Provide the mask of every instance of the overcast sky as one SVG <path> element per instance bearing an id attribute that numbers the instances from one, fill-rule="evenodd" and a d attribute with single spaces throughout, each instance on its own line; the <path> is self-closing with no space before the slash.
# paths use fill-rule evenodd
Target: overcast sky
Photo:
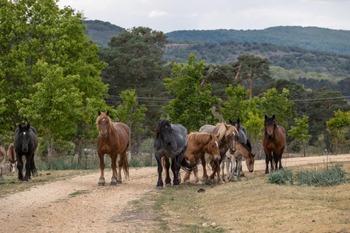
<path id="1" fill-rule="evenodd" d="M 262 29 L 274 26 L 314 26 L 326 28 L 337 29 L 350 30 L 350 0 L 59 0 L 59 7 L 70 6 L 77 11 L 82 12 L 86 19 L 107 21 L 118 26 L 128 29 L 133 27 L 144 26 L 158 31 L 169 32 L 177 30 L 226 29 Z"/>

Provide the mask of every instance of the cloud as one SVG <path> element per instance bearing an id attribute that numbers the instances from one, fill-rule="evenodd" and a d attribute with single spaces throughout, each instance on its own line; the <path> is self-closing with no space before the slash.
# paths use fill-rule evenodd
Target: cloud
<path id="1" fill-rule="evenodd" d="M 158 11 L 154 10 L 148 13 L 148 17 L 152 18 L 164 16 L 168 14 L 169 13 L 162 11 Z"/>

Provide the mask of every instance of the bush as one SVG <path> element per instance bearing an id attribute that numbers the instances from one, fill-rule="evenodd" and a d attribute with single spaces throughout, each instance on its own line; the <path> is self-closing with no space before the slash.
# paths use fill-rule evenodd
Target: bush
<path id="1" fill-rule="evenodd" d="M 302 171 L 296 174 L 297 180 L 299 184 L 305 184 L 311 186 L 325 186 L 336 185 L 341 183 L 345 181 L 346 175 L 344 171 L 342 170 L 340 165 L 336 165 L 334 166 L 328 169 L 328 167 L 322 170 L 308 171 Z"/>
<path id="2" fill-rule="evenodd" d="M 268 181 L 269 183 L 281 185 L 288 184 L 288 183 L 293 184 L 293 178 L 292 171 L 288 169 L 282 169 L 269 174 Z"/>

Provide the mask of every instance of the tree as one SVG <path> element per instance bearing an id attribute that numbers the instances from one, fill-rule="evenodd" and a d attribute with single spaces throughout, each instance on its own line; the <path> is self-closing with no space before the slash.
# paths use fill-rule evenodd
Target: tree
<path id="1" fill-rule="evenodd" d="M 121 92 L 120 97 L 122 100 L 122 104 L 118 105 L 116 114 L 119 121 L 123 122 L 129 126 L 131 130 L 131 140 L 130 149 L 133 153 L 140 154 L 141 150 L 141 144 L 140 135 L 143 131 L 142 124 L 145 118 L 145 113 L 147 110 L 145 104 L 139 105 L 135 91 L 136 90 L 125 90 Z M 136 145 L 136 148 L 133 146 Z"/>
<path id="2" fill-rule="evenodd" d="M 187 64 L 181 64 L 175 63 L 173 67 L 172 78 L 164 78 L 165 87 L 174 98 L 163 108 L 168 115 L 171 121 L 184 125 L 189 131 L 198 131 L 201 126 L 208 123 L 213 124 L 217 122 L 212 111 L 214 106 L 220 102 L 220 99 L 211 95 L 211 85 L 206 83 L 203 74 L 205 66 L 203 61 L 197 62 L 194 54 L 190 54 L 188 58 Z"/>
<path id="3" fill-rule="evenodd" d="M 308 144 L 308 140 L 312 137 L 311 136 L 309 132 L 309 125 L 308 120 L 309 122 L 309 117 L 305 115 L 301 118 L 296 118 L 294 119 L 296 124 L 296 126 L 291 126 L 291 128 L 288 132 L 288 134 L 296 140 L 296 141 L 301 143 L 303 148 L 303 153 L 305 157 L 306 155 L 306 145 Z"/>
<path id="4" fill-rule="evenodd" d="M 92 126 L 96 117 L 97 109 L 106 107 L 104 99 L 109 88 L 102 81 L 100 75 L 105 63 L 101 62 L 97 54 L 98 48 L 96 44 L 92 43 L 84 33 L 83 16 L 69 7 L 60 10 L 55 0 L 19 0 L 17 1 L 1 1 L 0 14 L 0 44 L 1 48 L 0 61 L 0 82 L 3 88 L 0 94 L 0 99 L 5 98 L 5 110 L 0 121 L 0 127 L 4 127 L 5 131 L 14 131 L 14 128 L 26 118 L 34 123 L 40 134 L 44 135 L 45 130 L 50 124 L 50 131 L 55 133 L 51 134 L 53 142 L 60 137 L 66 140 L 74 140 L 74 138 L 83 138 L 83 134 L 93 136 Z M 67 127 L 51 122 L 40 121 L 36 116 L 43 115 L 50 115 L 50 120 L 54 120 L 55 111 L 61 109 L 68 109 L 73 113 L 79 112 L 80 119 L 74 117 L 63 119 Z M 71 101 L 72 94 L 79 99 L 79 108 L 75 109 L 67 107 L 77 107 L 75 100 L 65 106 L 53 106 L 49 109 L 49 103 L 44 100 L 39 100 L 39 96 L 49 96 L 52 101 Z M 59 92 L 50 82 L 56 85 L 60 85 L 67 91 L 72 93 L 66 93 L 58 100 Z M 54 127 L 65 128 L 69 133 Z M 47 76 L 49 72 L 53 77 Z M 41 108 L 36 108 L 38 103 Z"/>
<path id="5" fill-rule="evenodd" d="M 120 101 L 119 96 L 122 90 L 134 89 L 141 102 L 146 104 L 149 111 L 146 115 L 146 124 L 150 125 L 154 124 L 154 118 L 159 118 L 162 113 L 161 103 L 157 102 L 153 102 L 155 98 L 164 97 L 166 91 L 163 85 L 162 79 L 165 75 L 168 69 L 164 64 L 162 59 L 163 51 L 162 49 L 167 39 L 166 35 L 162 32 L 153 30 L 146 27 L 134 27 L 134 28 L 120 32 L 117 36 L 113 37 L 109 43 L 109 47 L 101 51 L 101 56 L 102 60 L 109 64 L 102 73 L 104 82 L 110 84 L 108 104 L 114 105 L 116 101 Z"/>
<path id="6" fill-rule="evenodd" d="M 241 80 L 248 80 L 249 82 L 249 98 L 253 98 L 253 83 L 258 80 L 263 80 L 261 81 L 267 82 L 271 80 L 270 74 L 269 71 L 269 63 L 267 59 L 251 55 L 242 55 L 238 57 L 238 61 L 235 63 L 236 73 L 235 78 Z"/>
<path id="7" fill-rule="evenodd" d="M 242 86 L 238 84 L 234 89 L 231 83 L 225 90 L 228 97 L 228 100 L 224 102 L 222 106 L 220 108 L 220 112 L 227 123 L 230 119 L 233 120 L 239 118 L 241 122 L 244 122 L 246 117 L 248 103 L 246 100 L 247 96 L 248 98 L 249 91 Z"/>
<path id="8" fill-rule="evenodd" d="M 334 145 L 336 150 L 343 144 L 346 149 L 346 145 L 349 145 L 350 128 L 350 111 L 344 112 L 340 110 L 338 110 L 334 112 L 334 117 L 327 121 L 326 124 L 327 128 L 330 130 L 332 139 Z"/>

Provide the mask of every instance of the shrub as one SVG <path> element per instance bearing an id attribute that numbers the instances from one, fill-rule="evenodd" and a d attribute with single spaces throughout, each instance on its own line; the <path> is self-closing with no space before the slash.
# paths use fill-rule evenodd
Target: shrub
<path id="1" fill-rule="evenodd" d="M 336 185 L 341 183 L 345 181 L 345 172 L 342 170 L 340 165 L 336 165 L 334 166 L 328 169 L 328 167 L 322 170 L 307 171 L 303 171 L 299 172 L 296 174 L 296 178 L 299 184 L 305 184 L 311 186 L 325 186 Z"/>
<path id="2" fill-rule="evenodd" d="M 292 171 L 288 169 L 282 169 L 269 174 L 268 181 L 269 183 L 281 185 L 288 184 L 288 183 L 293 184 L 293 178 Z"/>

